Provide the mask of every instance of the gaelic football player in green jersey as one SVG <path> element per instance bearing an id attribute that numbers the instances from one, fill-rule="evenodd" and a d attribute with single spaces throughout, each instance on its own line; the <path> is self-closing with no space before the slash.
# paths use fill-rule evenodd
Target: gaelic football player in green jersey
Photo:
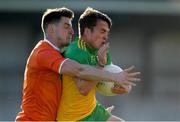
<path id="1" fill-rule="evenodd" d="M 104 65 L 111 64 L 111 60 L 108 50 L 107 53 L 102 53 L 98 50 L 101 49 L 101 50 L 106 49 L 107 45 L 106 45 L 108 37 L 108 34 L 110 30 L 111 26 L 111 19 L 106 15 L 98 11 L 91 8 L 87 8 L 83 14 L 81 16 L 78 23 L 79 31 L 79 38 L 74 41 L 67 49 L 64 53 L 64 57 L 72 59 L 82 64 L 87 64 L 95 67 L 99 65 Z M 97 82 L 95 81 L 84 81 L 67 75 L 63 75 L 63 90 L 60 104 L 57 117 L 57 120 L 62 121 L 125 121 L 113 115 L 104 108 L 96 99 L 96 86 Z M 102 58 L 105 57 L 104 59 Z"/>

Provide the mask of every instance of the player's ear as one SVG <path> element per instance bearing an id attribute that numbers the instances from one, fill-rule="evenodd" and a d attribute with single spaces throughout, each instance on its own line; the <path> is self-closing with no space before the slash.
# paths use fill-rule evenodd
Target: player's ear
<path id="1" fill-rule="evenodd" d="M 90 35 L 91 30 L 89 28 L 85 28 L 84 31 L 84 35 L 87 37 L 91 36 Z"/>
<path id="2" fill-rule="evenodd" d="M 56 28 L 54 24 L 48 24 L 48 25 L 47 29 L 48 33 L 54 33 Z"/>

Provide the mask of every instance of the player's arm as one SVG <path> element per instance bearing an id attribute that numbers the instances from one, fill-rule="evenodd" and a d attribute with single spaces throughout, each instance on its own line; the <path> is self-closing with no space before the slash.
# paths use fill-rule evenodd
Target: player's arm
<path id="1" fill-rule="evenodd" d="M 40 51 L 36 54 L 37 58 L 37 64 L 41 66 L 42 67 L 48 68 L 48 69 L 58 73 L 60 74 L 64 74 L 69 75 L 73 77 L 77 77 L 82 79 L 85 80 L 94 81 L 98 81 L 103 80 L 111 82 L 117 82 L 125 84 L 135 84 L 133 83 L 140 80 L 137 76 L 141 73 L 137 72 L 132 72 L 133 68 L 134 67 L 131 67 L 119 73 L 112 73 L 95 68 L 87 65 L 84 65 L 70 59 L 66 59 L 61 56 L 58 52 L 49 50 L 48 49 L 46 50 L 42 50 Z"/>
<path id="2" fill-rule="evenodd" d="M 83 80 L 98 81 L 102 80 L 112 82 L 116 82 L 124 84 L 133 84 L 138 81 L 140 81 L 140 78 L 139 80 L 138 75 L 141 73 L 139 72 L 133 72 L 131 71 L 135 68 L 133 67 L 131 67 L 119 73 L 112 73 L 95 68 L 91 66 L 80 64 L 77 62 L 70 59 L 69 59 L 65 61 L 62 66 L 61 69 L 60 73 L 63 74 L 69 75 L 73 77 L 77 77 L 83 79 Z"/>

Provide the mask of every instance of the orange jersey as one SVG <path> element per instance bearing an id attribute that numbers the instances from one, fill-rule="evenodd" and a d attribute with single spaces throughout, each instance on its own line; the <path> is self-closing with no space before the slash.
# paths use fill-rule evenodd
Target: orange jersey
<path id="1" fill-rule="evenodd" d="M 22 111 L 17 115 L 16 120 L 16 121 L 35 120 L 47 120 L 52 121 L 56 120 L 57 110 L 59 105 L 61 93 L 61 83 L 60 74 L 61 67 L 63 63 L 66 60 L 64 59 L 59 51 L 53 48 L 51 44 L 45 41 L 40 41 L 33 50 L 30 55 L 27 62 L 24 77 L 23 94 L 21 107 Z"/>

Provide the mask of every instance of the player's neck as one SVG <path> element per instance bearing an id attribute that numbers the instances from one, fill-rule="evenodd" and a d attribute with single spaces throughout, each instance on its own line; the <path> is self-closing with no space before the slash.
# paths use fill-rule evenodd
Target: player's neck
<path id="1" fill-rule="evenodd" d="M 48 36 L 44 38 L 47 40 L 55 46 L 55 47 L 60 48 L 57 43 L 56 40 L 51 37 Z"/>

